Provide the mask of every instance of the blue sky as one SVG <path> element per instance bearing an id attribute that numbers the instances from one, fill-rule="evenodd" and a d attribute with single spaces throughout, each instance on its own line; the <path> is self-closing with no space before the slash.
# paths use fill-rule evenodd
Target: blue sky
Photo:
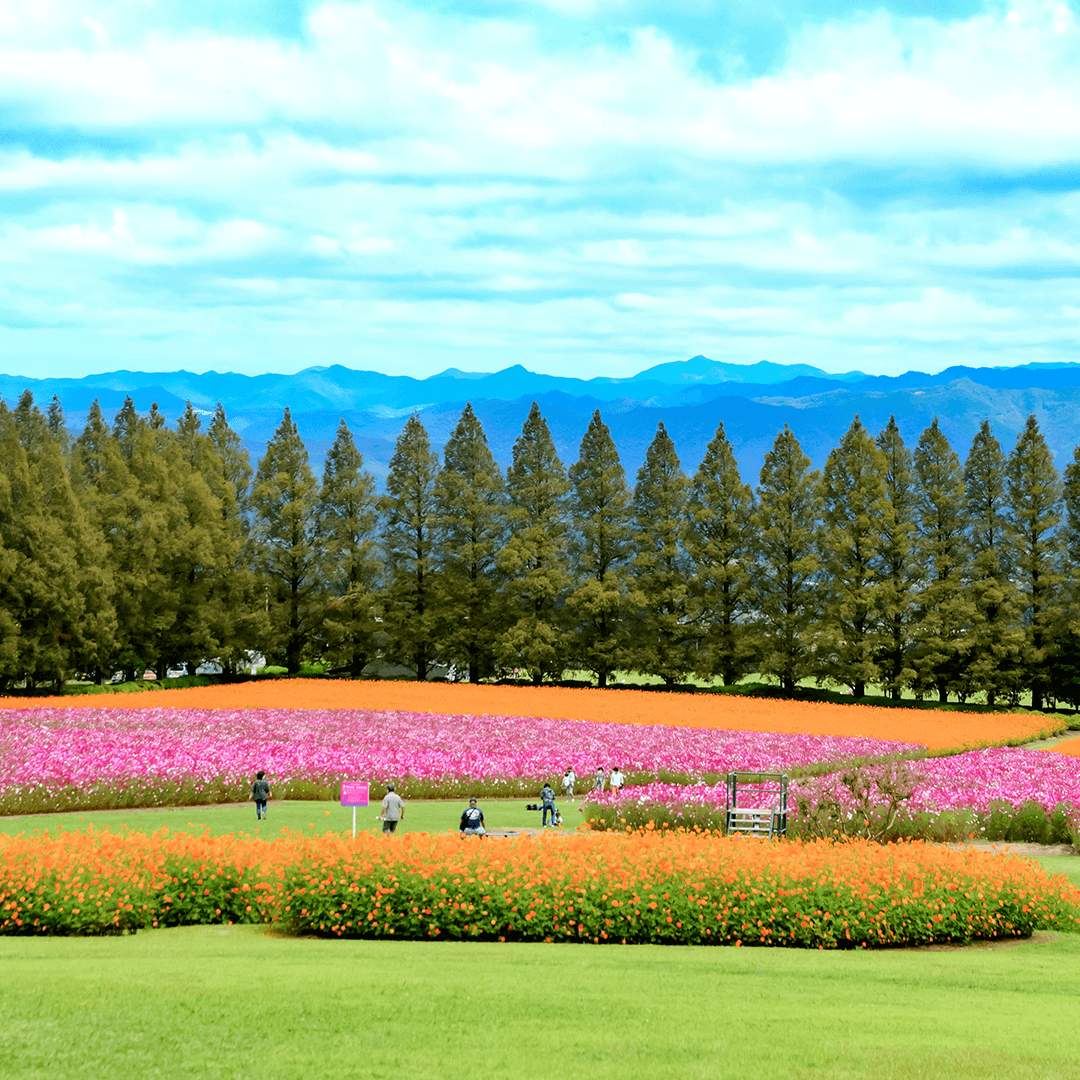
<path id="1" fill-rule="evenodd" d="M 812 0 L 667 0 L 661 4 L 608 0 L 257 3 L 252 0 L 0 0 L 0 370 L 24 375 L 80 375 L 113 369 L 283 371 L 331 363 L 423 376 L 449 367 L 491 371 L 516 363 L 555 374 L 620 375 L 699 353 L 735 363 L 767 360 L 877 373 L 1076 360 L 1080 328 L 1080 18 L 1067 2 L 972 3 L 961 0 L 864 5 Z"/>

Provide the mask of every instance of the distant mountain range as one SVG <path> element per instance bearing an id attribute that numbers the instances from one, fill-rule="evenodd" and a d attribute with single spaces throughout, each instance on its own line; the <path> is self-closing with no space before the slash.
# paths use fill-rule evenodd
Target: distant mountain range
<path id="1" fill-rule="evenodd" d="M 382 478 L 406 416 L 418 412 L 437 449 L 442 447 L 467 400 L 472 402 L 498 461 L 505 466 L 532 401 L 538 401 L 566 466 L 576 460 L 579 442 L 593 411 L 599 408 L 611 429 L 631 483 L 660 420 L 672 436 L 688 475 L 695 471 L 720 419 L 735 448 L 744 479 L 755 484 L 764 455 L 786 422 L 819 467 L 857 414 L 874 434 L 894 415 L 909 446 L 936 415 L 962 461 L 979 424 L 988 418 L 1005 450 L 1010 450 L 1028 415 L 1034 411 L 1060 468 L 1068 462 L 1080 437 L 1080 363 L 1032 364 L 1009 368 L 951 368 L 933 375 L 913 371 L 893 377 L 851 372 L 836 375 L 802 364 L 730 364 L 699 357 L 658 365 L 629 378 L 574 379 L 534 373 L 517 364 L 495 373 L 470 373 L 451 369 L 422 380 L 336 366 L 310 368 L 293 375 L 120 371 L 74 379 L 42 379 L 0 374 L 0 395 L 11 405 L 29 388 L 42 409 L 58 394 L 72 434 L 79 433 L 95 398 L 110 418 L 129 394 L 141 412 L 155 402 L 170 419 L 179 416 L 188 401 L 208 415 L 220 401 L 257 462 L 288 404 L 318 470 L 341 417 L 348 423 L 370 469 Z"/>

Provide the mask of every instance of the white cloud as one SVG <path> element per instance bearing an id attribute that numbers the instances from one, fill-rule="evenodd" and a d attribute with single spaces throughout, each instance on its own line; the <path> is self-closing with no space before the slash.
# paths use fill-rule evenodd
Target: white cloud
<path id="1" fill-rule="evenodd" d="M 268 357 L 337 349 L 348 363 L 386 356 L 419 372 L 506 355 L 578 374 L 584 362 L 612 372 L 710 349 L 730 359 L 802 360 L 823 366 L 904 369 L 939 349 L 941 365 L 984 354 L 994 362 L 1075 346 L 1075 271 L 1080 254 L 1080 195 L 1019 181 L 1040 168 L 1073 168 L 1080 149 L 1080 30 L 1067 5 L 1031 2 L 953 22 L 874 15 L 805 28 L 782 67 L 766 75 L 719 83 L 701 72 L 696 55 L 651 26 L 602 44 L 547 40 L 525 21 L 469 19 L 392 3 L 322 4 L 297 40 L 156 27 L 150 8 L 136 27 L 126 8 L 61 1 L 42 7 L 0 0 L 0 102 L 16 133 L 0 161 L 0 323 L 25 328 L 0 339 L 8 355 L 41 358 L 58 340 L 33 326 L 154 342 L 154 355 L 168 359 L 191 347 L 256 365 Z"/>

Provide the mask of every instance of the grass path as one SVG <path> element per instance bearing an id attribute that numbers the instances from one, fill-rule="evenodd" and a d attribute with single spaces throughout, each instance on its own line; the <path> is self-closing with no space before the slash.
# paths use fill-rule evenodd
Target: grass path
<path id="1" fill-rule="evenodd" d="M 603 1078 L 834 1078 L 1007 1080 L 1080 1077 L 1080 1041 L 1075 1038 L 1075 1007 L 1080 981 L 1080 935 L 1046 936 L 1009 946 L 866 953 L 825 953 L 758 949 L 323 941 L 283 939 L 249 928 L 200 927 L 101 939 L 0 939 L 0 1060 L 5 1080 L 143 1078 L 369 1078 L 503 1080 L 545 1076 Z"/>
<path id="2" fill-rule="evenodd" d="M 352 831 L 352 808 L 344 808 L 334 801 L 281 800 L 271 802 L 269 818 L 257 822 L 254 803 L 109 811 L 87 811 L 0 818 L 0 835 L 32 834 L 48 830 L 78 831 L 92 827 L 116 832 L 127 829 L 151 833 L 165 826 L 173 831 L 209 831 L 213 836 L 241 832 L 269 838 L 278 835 L 282 828 L 322 833 Z M 399 831 L 443 832 L 456 830 L 468 800 L 408 801 Z M 488 828 L 513 829 L 541 826 L 541 813 L 526 810 L 526 799 L 480 800 Z M 381 831 L 381 822 L 374 820 L 379 811 L 378 804 L 357 810 L 357 831 Z M 557 801 L 568 829 L 581 824 L 576 801 L 569 803 L 561 799 Z"/>

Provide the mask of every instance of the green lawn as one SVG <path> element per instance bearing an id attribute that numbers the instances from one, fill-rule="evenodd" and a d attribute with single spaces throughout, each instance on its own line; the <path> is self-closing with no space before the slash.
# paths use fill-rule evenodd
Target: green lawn
<path id="1" fill-rule="evenodd" d="M 283 938 L 253 927 L 189 927 L 114 938 L 0 938 L 0 1076 L 4 1080 L 146 1078 L 345 1078 L 514 1080 L 551 1074 L 595 1080 L 670 1077 L 906 1080 L 917 1077 L 980 1080 L 1080 1078 L 1080 1050 L 1075 1009 L 1080 991 L 1080 935 L 1041 935 L 1029 942 L 922 950 L 838 953 L 729 948 L 326 941 Z M 254 808 L 230 806 L 0 819 L 0 832 L 83 827 L 255 830 Z M 269 836 L 282 827 L 327 831 L 351 826 L 351 812 L 333 803 L 272 803 Z M 456 827 L 463 802 L 407 803 L 405 828 L 430 831 Z M 539 816 L 515 801 L 483 803 L 492 827 L 537 824 Z M 1080 886 L 1080 858 L 1045 858 L 1041 865 Z M 376 830 L 374 807 L 358 813 L 358 824 Z"/>
<path id="2" fill-rule="evenodd" d="M 270 803 L 268 820 L 257 822 L 254 804 L 172 808 L 157 810 L 92 811 L 0 818 L 0 834 L 15 835 L 24 831 L 31 834 L 47 830 L 81 830 L 93 825 L 95 829 L 153 831 L 165 827 L 173 831 L 202 831 L 207 827 L 213 835 L 241 832 L 273 837 L 282 829 L 326 831 L 352 831 L 352 808 L 343 808 L 336 802 L 294 801 Z M 467 799 L 448 801 L 419 801 L 406 803 L 404 819 L 398 830 L 437 832 L 456 830 Z M 540 827 L 541 812 L 525 810 L 527 799 L 483 801 L 479 802 L 489 828 Z M 380 831 L 382 826 L 376 819 L 380 807 L 376 804 L 366 808 L 357 808 L 357 830 Z M 576 800 L 568 804 L 560 799 L 557 804 L 564 816 L 564 827 L 572 828 L 582 823 Z"/>
<path id="3" fill-rule="evenodd" d="M 1080 1077 L 1080 1041 L 1076 1036 L 1076 1004 L 1080 990 L 1080 936 L 1064 935 L 998 947 L 863 953 L 828 953 L 757 949 L 322 941 L 279 938 L 252 928 L 199 927 L 99 939 L 0 939 L 0 1072 L 6 1080 L 144 1078 L 400 1078 L 406 1080 L 561 1078 L 830 1078 L 1007 1080 Z"/>

